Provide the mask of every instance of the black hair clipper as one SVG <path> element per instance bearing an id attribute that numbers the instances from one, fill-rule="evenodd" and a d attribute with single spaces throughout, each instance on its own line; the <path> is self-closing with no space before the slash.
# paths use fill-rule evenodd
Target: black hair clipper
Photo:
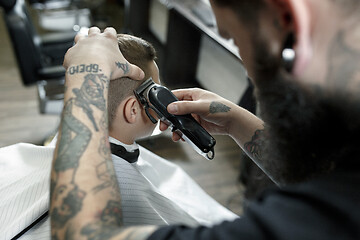
<path id="1" fill-rule="evenodd" d="M 169 104 L 178 100 L 174 94 L 167 88 L 156 83 L 150 78 L 134 90 L 134 94 L 143 106 L 147 115 L 151 121 L 155 124 L 157 123 L 157 119 L 149 112 L 149 108 L 153 110 L 161 121 L 165 122 L 172 130 L 176 132 L 200 154 L 210 161 L 214 158 L 214 145 L 216 144 L 216 140 L 189 114 L 185 115 L 175 115 L 171 114 L 167 111 L 167 107 Z"/>

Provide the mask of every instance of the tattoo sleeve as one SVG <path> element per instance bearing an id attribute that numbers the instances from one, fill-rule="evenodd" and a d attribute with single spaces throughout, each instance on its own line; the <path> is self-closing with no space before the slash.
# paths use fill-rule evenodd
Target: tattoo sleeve
<path id="1" fill-rule="evenodd" d="M 66 89 L 64 100 L 64 105 L 57 146 L 55 151 L 51 175 L 50 204 L 51 228 L 52 239 L 78 239 L 86 237 L 88 239 L 109 239 L 115 237 L 119 239 L 144 239 L 154 231 L 156 227 L 123 227 L 121 198 L 112 161 L 108 139 L 107 106 L 107 93 L 110 73 L 103 73 L 97 64 L 83 64 L 69 68 L 66 77 Z M 128 66 L 120 65 L 124 71 L 128 71 Z"/>

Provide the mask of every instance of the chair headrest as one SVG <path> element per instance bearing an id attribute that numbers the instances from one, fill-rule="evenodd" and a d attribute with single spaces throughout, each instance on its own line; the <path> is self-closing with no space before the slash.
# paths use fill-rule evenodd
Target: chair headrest
<path id="1" fill-rule="evenodd" d="M 0 0 L 0 7 L 4 8 L 5 12 L 7 12 L 11 10 L 12 10 L 16 3 L 16 0 Z"/>

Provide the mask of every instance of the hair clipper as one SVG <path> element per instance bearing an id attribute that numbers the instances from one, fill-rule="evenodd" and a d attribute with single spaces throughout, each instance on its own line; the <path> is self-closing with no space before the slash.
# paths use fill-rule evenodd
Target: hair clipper
<path id="1" fill-rule="evenodd" d="M 165 122 L 172 130 L 174 132 L 176 132 L 200 154 L 209 160 L 213 159 L 215 154 L 214 152 L 214 148 L 216 141 L 190 114 L 182 115 L 175 115 L 171 114 L 167 111 L 167 107 L 169 104 L 178 100 L 174 94 L 167 88 L 156 83 L 150 78 L 134 90 L 134 94 L 143 106 L 147 115 L 154 124 L 158 123 L 154 116 L 153 117 L 149 111 L 150 108 L 154 111 L 161 121 Z"/>

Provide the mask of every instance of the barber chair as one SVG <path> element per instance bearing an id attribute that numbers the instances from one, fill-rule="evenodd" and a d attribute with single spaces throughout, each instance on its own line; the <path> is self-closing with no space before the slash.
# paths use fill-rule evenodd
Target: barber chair
<path id="1" fill-rule="evenodd" d="M 17 62 L 24 86 L 37 85 L 39 96 L 39 105 L 41 113 L 61 113 L 62 105 L 64 82 L 65 70 L 62 66 L 63 58 L 68 48 L 72 47 L 74 37 L 77 32 L 49 34 L 42 36 L 38 35 L 26 7 L 24 0 L 0 0 L 0 5 L 4 10 L 3 15 L 8 32 L 11 39 Z"/>

